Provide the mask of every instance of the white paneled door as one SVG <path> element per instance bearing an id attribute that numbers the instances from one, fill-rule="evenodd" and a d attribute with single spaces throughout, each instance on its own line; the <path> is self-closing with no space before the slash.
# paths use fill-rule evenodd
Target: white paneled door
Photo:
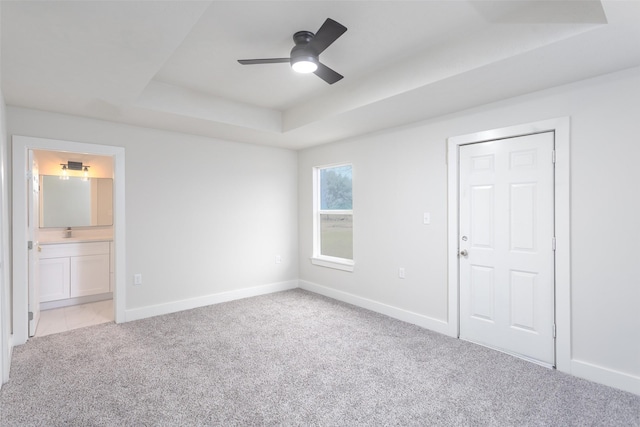
<path id="1" fill-rule="evenodd" d="M 460 146 L 459 272 L 460 288 L 460 338 L 484 345 L 548 365 L 555 365 L 554 320 L 554 133 L 543 133 Z"/>

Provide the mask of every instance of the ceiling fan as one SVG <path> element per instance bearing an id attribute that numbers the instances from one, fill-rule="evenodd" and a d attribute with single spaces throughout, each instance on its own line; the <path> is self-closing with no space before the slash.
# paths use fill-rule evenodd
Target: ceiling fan
<path id="1" fill-rule="evenodd" d="M 309 31 L 299 31 L 294 34 L 293 38 L 295 45 L 291 51 L 289 58 L 246 59 L 238 60 L 240 64 L 245 65 L 283 63 L 290 62 L 291 66 L 293 70 L 301 73 L 313 73 L 331 85 L 344 77 L 319 61 L 319 55 L 348 29 L 332 19 L 328 18 L 315 34 Z"/>

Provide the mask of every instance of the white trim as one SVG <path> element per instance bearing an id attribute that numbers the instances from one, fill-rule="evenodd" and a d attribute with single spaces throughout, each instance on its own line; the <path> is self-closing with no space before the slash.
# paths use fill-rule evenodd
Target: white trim
<path id="1" fill-rule="evenodd" d="M 448 326 L 447 322 L 442 320 L 433 318 L 403 309 L 382 303 L 345 292 L 330 288 L 311 282 L 299 280 L 299 287 L 302 289 L 363 308 L 409 323 L 443 334 L 448 334 Z"/>
<path id="2" fill-rule="evenodd" d="M 13 345 L 22 345 L 28 340 L 28 311 L 27 270 L 28 266 L 27 253 L 26 198 L 27 194 L 26 181 L 28 150 L 37 149 L 53 151 L 85 153 L 113 157 L 114 191 L 114 225 L 115 276 L 114 291 L 115 320 L 118 324 L 124 321 L 124 311 L 126 303 L 126 265 L 125 250 L 126 246 L 125 223 L 125 151 L 123 147 L 101 145 L 41 138 L 13 135 L 12 140 L 13 147 L 12 158 L 12 192 L 13 274 Z"/>
<path id="3" fill-rule="evenodd" d="M 318 191 L 319 181 L 319 167 L 313 167 L 312 170 L 312 240 L 312 258 L 317 256 L 320 252 L 320 244 L 319 221 L 319 217 L 318 213 L 320 204 Z"/>
<path id="4" fill-rule="evenodd" d="M 448 280 L 449 312 L 447 334 L 454 337 L 459 336 L 458 220 L 458 204 L 459 146 L 468 144 L 552 131 L 555 135 L 556 164 L 555 169 L 555 223 L 557 248 L 556 253 L 556 290 L 555 294 L 556 314 L 556 369 L 568 373 L 572 373 L 571 354 L 571 315 L 570 290 L 571 286 L 570 265 L 570 117 L 563 117 L 538 122 L 519 125 L 448 138 L 447 145 L 448 185 Z"/>
<path id="5" fill-rule="evenodd" d="M 353 272 L 355 263 L 351 260 L 341 258 L 327 257 L 323 256 L 321 257 L 311 257 L 310 259 L 312 264 L 325 267 L 346 271 Z"/>
<path id="6" fill-rule="evenodd" d="M 126 310 L 125 315 L 126 322 L 167 314 L 183 311 L 240 299 L 294 289 L 298 288 L 298 280 L 288 281 L 262 285 L 198 297 L 165 303 Z"/>
<path id="7" fill-rule="evenodd" d="M 334 210 L 328 209 L 322 210 L 324 209 L 319 209 L 318 212 L 319 215 L 353 215 L 353 210 Z"/>
<path id="8" fill-rule="evenodd" d="M 638 395 L 640 395 L 640 377 L 614 370 L 579 360 L 572 360 L 571 365 L 571 373 L 575 376 L 616 388 Z"/>
<path id="9" fill-rule="evenodd" d="M 12 358 L 14 345 L 13 342 L 13 335 L 10 335 L 7 340 L 7 348 L 3 350 L 5 350 L 6 351 L 5 356 L 8 358 L 2 363 L 6 363 L 6 373 L 4 373 L 3 383 L 5 383 L 9 381 L 10 371 L 10 366 Z M 1 389 L 1 385 L 0 383 L 0 387 Z"/>

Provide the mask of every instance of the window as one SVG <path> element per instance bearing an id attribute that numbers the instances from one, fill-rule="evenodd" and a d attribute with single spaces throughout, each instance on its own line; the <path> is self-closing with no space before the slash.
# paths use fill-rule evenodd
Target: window
<path id="1" fill-rule="evenodd" d="M 352 191 L 352 165 L 347 164 L 324 167 L 318 167 L 314 169 L 314 251 L 312 259 L 314 264 L 353 272 L 353 214 Z"/>

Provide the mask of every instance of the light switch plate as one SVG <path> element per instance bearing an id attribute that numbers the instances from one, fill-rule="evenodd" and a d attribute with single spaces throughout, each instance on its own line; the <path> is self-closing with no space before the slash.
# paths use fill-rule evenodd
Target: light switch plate
<path id="1" fill-rule="evenodd" d="M 430 224 L 430 212 L 424 212 L 423 217 L 423 223 L 426 225 Z"/>

